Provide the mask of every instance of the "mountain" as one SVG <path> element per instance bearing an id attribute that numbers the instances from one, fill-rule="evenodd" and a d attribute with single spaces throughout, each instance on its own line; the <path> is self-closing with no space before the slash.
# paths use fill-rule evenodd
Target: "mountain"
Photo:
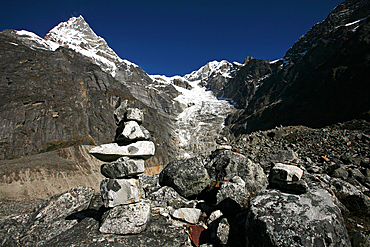
<path id="1" fill-rule="evenodd" d="M 369 59 L 370 48 L 369 43 L 370 17 L 370 1 L 344 1 L 332 11 L 324 21 L 315 25 L 290 48 L 282 59 L 273 62 L 254 59 L 250 59 L 226 85 L 218 94 L 218 96 L 232 99 L 238 105 L 239 111 L 228 118 L 228 124 L 231 131 L 236 136 L 241 133 L 249 133 L 256 130 L 274 128 L 275 126 L 302 125 L 313 127 L 320 127 L 357 118 L 370 120 L 370 94 Z"/>
<path id="2" fill-rule="evenodd" d="M 3 30 L 0 34 L 0 49 L 1 93 L 0 121 L 3 127 L 0 132 L 0 161 L 2 176 L 2 197 L 17 197 L 21 198 L 44 197 L 63 191 L 80 182 L 85 185 L 96 187 L 98 183 L 92 184 L 92 180 L 83 180 L 81 174 L 87 174 L 91 177 L 98 177 L 100 163 L 86 159 L 90 146 L 114 141 L 116 127 L 113 112 L 124 100 L 129 99 L 129 106 L 141 108 L 145 114 L 144 127 L 149 130 L 156 145 L 156 156 L 146 161 L 147 174 L 157 173 L 170 161 L 177 158 L 190 157 L 198 153 L 208 153 L 216 147 L 215 141 L 224 126 L 224 120 L 235 108 L 226 101 L 220 101 L 196 79 L 188 80 L 178 76 L 170 78 L 164 76 L 148 75 L 138 66 L 121 58 L 109 47 L 104 39 L 96 35 L 81 16 L 61 23 L 54 28 L 43 38 L 28 31 Z M 55 178 L 52 187 L 47 183 L 53 176 Z M 56 170 L 54 162 L 60 163 Z M 28 186 L 19 186 L 20 181 Z M 38 194 L 40 189 L 45 192 Z"/>

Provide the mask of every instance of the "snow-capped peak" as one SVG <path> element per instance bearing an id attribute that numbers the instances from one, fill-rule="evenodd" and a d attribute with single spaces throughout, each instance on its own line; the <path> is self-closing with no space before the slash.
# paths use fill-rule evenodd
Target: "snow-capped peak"
<path id="1" fill-rule="evenodd" d="M 129 65 L 137 66 L 130 62 L 122 59 L 111 49 L 103 38 L 95 34 L 95 33 L 85 21 L 81 15 L 78 17 L 71 17 L 68 21 L 62 22 L 52 29 L 49 32 L 45 37 L 45 40 L 52 41 L 60 45 L 61 46 L 65 46 L 74 50 L 86 56 L 91 58 L 97 64 L 101 66 L 103 70 L 110 73 L 114 76 L 116 72 L 118 64 L 125 63 Z"/>
<path id="2" fill-rule="evenodd" d="M 61 46 L 67 47 L 74 50 L 79 53 L 90 58 L 93 62 L 101 67 L 105 71 L 115 76 L 118 66 L 123 63 L 129 67 L 133 66 L 138 67 L 137 65 L 126 60 L 121 59 L 108 45 L 104 39 L 96 34 L 85 21 L 81 15 L 78 17 L 71 17 L 68 21 L 59 23 L 59 24 L 48 32 L 44 39 L 31 32 L 23 30 L 21 31 L 16 31 L 18 38 L 25 42 L 31 48 L 50 50 L 55 50 Z"/>
<path id="3" fill-rule="evenodd" d="M 217 75 L 221 75 L 226 78 L 231 78 L 231 68 L 233 64 L 225 60 L 221 60 L 223 61 L 212 61 L 203 66 L 199 69 L 196 71 L 191 72 L 193 73 L 187 74 L 183 77 L 189 81 L 200 80 L 202 81 L 200 82 L 205 82 L 205 83 L 209 81 L 209 79 Z M 234 65 L 238 66 L 241 64 L 235 63 L 234 64 Z"/>

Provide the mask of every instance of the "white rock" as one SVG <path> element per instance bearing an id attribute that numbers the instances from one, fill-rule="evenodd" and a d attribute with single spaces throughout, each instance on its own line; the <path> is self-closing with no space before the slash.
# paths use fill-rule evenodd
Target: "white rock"
<path id="1" fill-rule="evenodd" d="M 127 108 L 128 102 L 128 100 L 124 100 L 118 108 L 114 111 L 114 114 L 116 121 L 117 126 L 122 120 L 124 120 Z"/>
<path id="2" fill-rule="evenodd" d="M 148 221 L 150 217 L 150 201 L 146 201 L 142 200 L 142 201 L 133 204 L 117 206 L 103 214 L 102 224 L 99 230 L 103 233 L 120 234 L 137 234 L 145 230 Z"/>
<path id="3" fill-rule="evenodd" d="M 149 140 L 150 136 L 149 132 L 143 127 L 139 125 L 136 121 L 129 121 L 124 123 L 124 127 L 122 132 L 120 133 L 116 139 L 116 141 L 120 142 L 129 142 L 141 140 Z"/>
<path id="4" fill-rule="evenodd" d="M 112 179 L 106 178 L 101 181 L 100 189 L 105 207 L 114 207 L 120 205 L 128 204 L 138 202 L 141 198 L 141 187 L 140 183 L 138 179 Z"/>
<path id="5" fill-rule="evenodd" d="M 200 209 L 192 208 L 181 208 L 174 210 L 172 213 L 172 217 L 183 220 L 190 223 L 195 224 L 199 221 L 199 218 L 201 214 L 201 210 Z"/>
<path id="6" fill-rule="evenodd" d="M 143 112 L 139 109 L 135 108 L 128 108 L 126 112 L 126 120 L 129 121 L 133 120 L 139 122 L 137 123 L 142 123 L 143 121 L 144 116 Z"/>
<path id="7" fill-rule="evenodd" d="M 215 210 L 217 211 L 213 211 L 209 217 L 207 221 L 208 226 L 209 225 L 215 220 L 221 217 L 222 215 L 223 217 L 223 212 L 222 214 L 221 210 Z"/>
<path id="8" fill-rule="evenodd" d="M 274 167 L 271 169 L 270 174 L 270 179 L 274 180 L 287 181 L 299 181 L 301 178 L 303 174 L 303 170 L 296 166 L 291 165 L 287 165 L 280 163 L 276 163 Z"/>
<path id="9" fill-rule="evenodd" d="M 216 149 L 221 150 L 225 149 L 226 150 L 231 150 L 232 148 L 232 146 L 228 145 L 219 145 L 221 144 L 217 145 Z"/>
<path id="10" fill-rule="evenodd" d="M 128 145 L 123 145 L 121 146 L 116 143 L 103 144 L 90 150 L 90 154 L 94 155 L 97 158 L 104 161 L 113 161 L 117 160 L 120 156 L 127 156 L 131 158 L 140 158 L 147 159 L 153 156 L 155 152 L 155 146 L 153 142 L 149 141 L 137 141 L 139 142 L 132 143 Z"/>

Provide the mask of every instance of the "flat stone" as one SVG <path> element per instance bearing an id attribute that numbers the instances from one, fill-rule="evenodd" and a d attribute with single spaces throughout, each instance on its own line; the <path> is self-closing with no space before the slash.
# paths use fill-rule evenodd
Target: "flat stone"
<path id="1" fill-rule="evenodd" d="M 198 223 L 200 215 L 201 215 L 201 210 L 196 208 L 180 208 L 171 213 L 172 217 L 183 220 L 189 223 L 195 224 Z"/>
<path id="2" fill-rule="evenodd" d="M 132 143 L 128 145 L 124 145 L 120 146 L 119 144 L 115 143 L 104 144 L 94 148 L 90 150 L 90 154 L 103 161 L 113 161 L 117 160 L 120 156 L 126 156 L 132 158 L 138 158 L 147 159 L 153 156 L 155 152 L 155 146 L 153 142 L 149 141 L 137 141 L 139 142 Z"/>
<path id="3" fill-rule="evenodd" d="M 116 142 L 131 143 L 137 141 L 145 140 L 149 140 L 150 138 L 150 134 L 144 127 L 139 125 L 136 121 L 127 121 L 129 122 L 124 122 L 123 126 L 123 129 L 119 128 L 117 137 L 115 138 Z"/>
<path id="4" fill-rule="evenodd" d="M 144 160 L 140 159 L 139 160 L 135 159 L 131 159 L 128 157 L 124 156 L 117 159 L 117 160 L 110 163 L 105 164 L 101 166 L 101 172 L 105 177 L 110 178 L 122 178 L 129 177 L 143 173 L 145 171 Z"/>
<path id="5" fill-rule="evenodd" d="M 138 202 L 141 198 L 141 187 L 140 183 L 138 179 L 112 179 L 106 178 L 101 181 L 100 189 L 105 207 L 111 207 Z"/>
<path id="6" fill-rule="evenodd" d="M 105 212 L 102 218 L 102 223 L 99 229 L 99 231 L 103 233 L 120 234 L 122 235 L 127 234 L 136 234 L 140 233 L 145 230 L 150 217 L 150 201 L 145 200 L 141 200 L 140 202 L 132 204 L 126 205 L 117 206 Z"/>

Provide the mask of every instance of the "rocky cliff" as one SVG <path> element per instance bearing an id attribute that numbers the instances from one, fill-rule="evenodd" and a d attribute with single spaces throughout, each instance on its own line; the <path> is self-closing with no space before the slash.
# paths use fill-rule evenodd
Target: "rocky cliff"
<path id="1" fill-rule="evenodd" d="M 170 120 L 156 109 L 144 104 L 133 96 L 127 87 L 103 71 L 88 58 L 62 46 L 55 51 L 31 48 L 20 39 L 16 32 L 8 30 L 0 33 L 1 75 L 0 97 L 1 127 L 0 134 L 2 167 L 8 163 L 4 160 L 12 159 L 13 166 L 7 172 L 13 171 L 16 178 L 18 172 L 27 172 L 20 169 L 21 166 L 31 166 L 33 162 L 31 155 L 43 153 L 47 154 L 51 151 L 63 148 L 82 145 L 95 145 L 99 143 L 107 143 L 114 140 L 116 123 L 112 113 L 124 99 L 128 99 L 131 106 L 142 108 L 146 115 L 146 127 L 150 132 L 157 146 L 156 157 L 147 162 L 148 169 L 156 172 L 160 169 L 159 165 L 167 163 L 173 157 L 170 133 Z M 78 168 L 80 160 L 72 161 Z M 69 174 L 65 179 L 70 179 L 73 174 Z M 58 176 L 57 172 L 49 176 Z M 26 163 L 26 157 L 30 157 Z"/>
<path id="2" fill-rule="evenodd" d="M 369 1 L 352 0 L 346 1 L 335 8 L 324 21 L 315 25 L 290 48 L 282 60 L 272 62 L 253 59 L 248 61 L 240 70 L 236 76 L 228 82 L 219 94 L 236 102 L 241 110 L 229 118 L 229 123 L 232 130 L 236 135 L 261 129 L 266 129 L 281 125 L 294 125 L 301 124 L 313 127 L 321 127 L 338 122 L 358 118 L 369 119 L 369 110 L 370 88 L 368 71 L 370 66 L 368 57 L 369 51 L 369 24 L 370 5 Z"/>

